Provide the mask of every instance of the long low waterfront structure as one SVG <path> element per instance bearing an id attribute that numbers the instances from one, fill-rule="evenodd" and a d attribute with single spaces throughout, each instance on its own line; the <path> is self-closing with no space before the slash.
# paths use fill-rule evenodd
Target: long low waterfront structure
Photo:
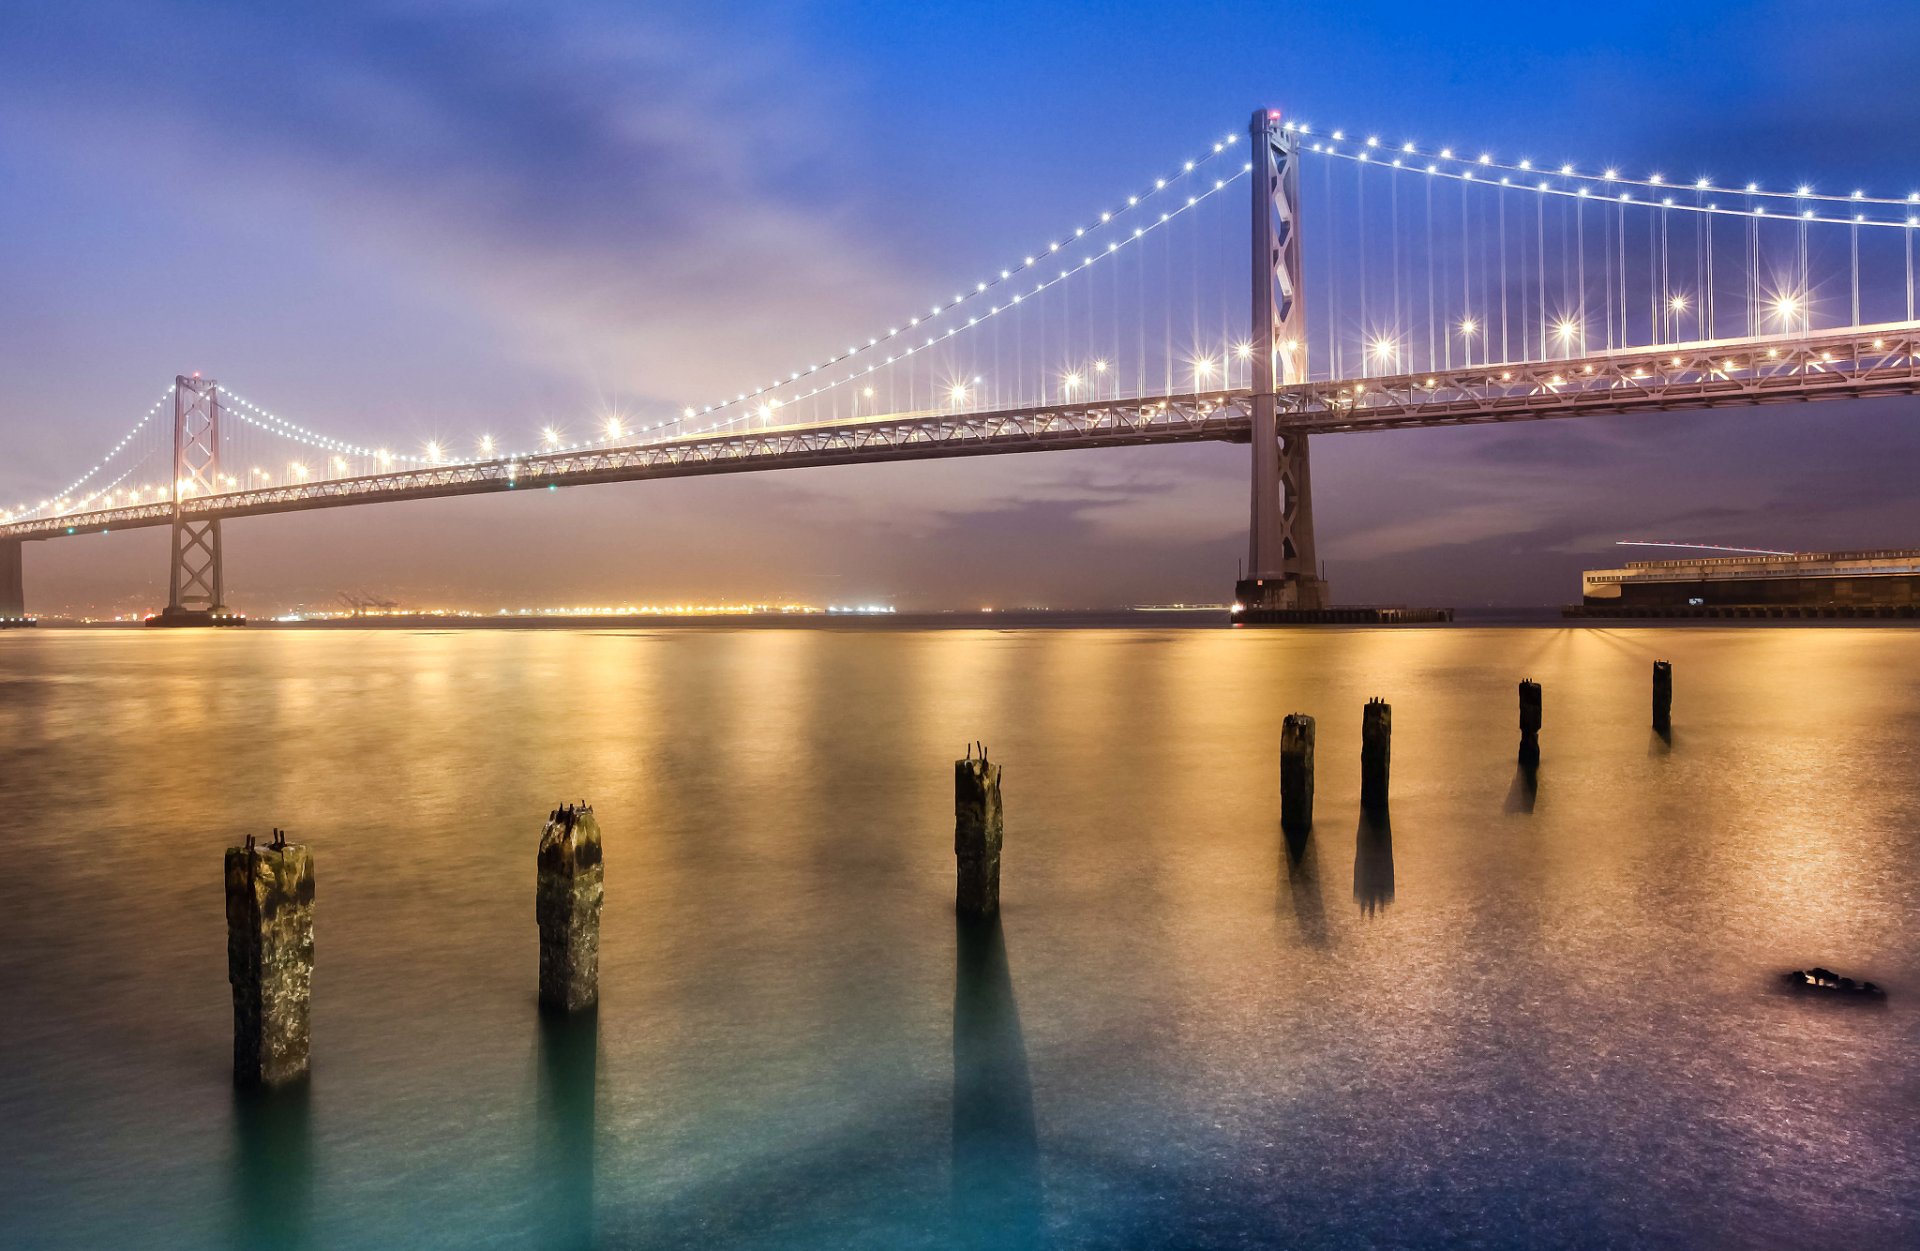
<path id="1" fill-rule="evenodd" d="M 1591 617 L 1920 617 L 1920 549 L 1885 549 L 1869 551 L 1745 555 L 1635 562 L 1617 568 L 1585 571 L 1582 576 L 1582 603 L 1567 614 Z"/>

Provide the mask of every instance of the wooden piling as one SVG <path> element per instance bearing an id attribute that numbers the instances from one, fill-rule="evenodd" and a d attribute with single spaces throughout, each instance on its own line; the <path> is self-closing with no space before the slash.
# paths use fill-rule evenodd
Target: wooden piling
<path id="1" fill-rule="evenodd" d="M 1368 701 L 1363 710 L 1361 804 L 1364 809 L 1375 812 L 1383 811 L 1388 807 L 1390 763 L 1391 706 L 1376 696 Z"/>
<path id="2" fill-rule="evenodd" d="M 1282 729 L 1280 775 L 1282 830 L 1288 834 L 1306 834 L 1313 824 L 1315 721 L 1310 715 L 1296 713 L 1285 716 Z"/>
<path id="3" fill-rule="evenodd" d="M 1519 717 L 1521 736 L 1519 763 L 1528 768 L 1536 767 L 1540 762 L 1539 734 L 1542 724 L 1542 689 L 1539 683 L 1529 680 L 1522 680 L 1519 685 Z"/>
<path id="4" fill-rule="evenodd" d="M 537 855 L 536 910 L 540 939 L 539 964 L 539 1002 L 546 1011 L 565 1013 L 596 1007 L 600 913 L 604 896 L 601 834 L 591 807 L 583 803 L 554 808 L 542 832 Z"/>
<path id="5" fill-rule="evenodd" d="M 1653 664 L 1652 699 L 1653 728 L 1662 735 L 1671 731 L 1672 685 L 1672 666 L 1667 660 L 1656 660 Z"/>
<path id="6" fill-rule="evenodd" d="M 309 1071 L 311 990 L 314 955 L 313 916 L 315 881 L 312 855 L 305 845 L 288 843 L 277 828 L 271 843 L 262 846 L 250 835 L 243 846 L 226 849 L 224 869 L 230 982 L 234 1012 L 234 1072 L 236 1083 L 246 1087 L 282 1085 L 306 1077 Z"/>
<path id="7" fill-rule="evenodd" d="M 983 916 L 997 913 L 999 902 L 1000 864 L 1003 833 L 1000 767 L 989 764 L 985 747 L 980 745 L 977 757 L 972 746 L 964 759 L 955 762 L 955 852 L 957 860 L 956 908 L 961 914 Z"/>

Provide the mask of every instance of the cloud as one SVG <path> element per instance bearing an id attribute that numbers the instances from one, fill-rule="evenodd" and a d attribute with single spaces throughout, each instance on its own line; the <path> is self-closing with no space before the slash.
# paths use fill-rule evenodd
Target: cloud
<path id="1" fill-rule="evenodd" d="M 854 165 L 810 137 L 826 133 L 814 89 L 776 109 L 741 105 L 809 72 L 767 40 L 738 40 L 727 58 L 712 55 L 713 41 L 659 11 L 510 2 L 467 7 L 456 19 L 440 6 L 346 2 L 310 10 L 180 2 L 43 12 L 27 23 L 5 64 L 16 104 L 32 100 L 34 128 L 55 127 L 96 160 L 133 163 L 141 182 L 195 204 L 320 232 L 327 247 L 376 259 L 453 306 L 488 317 L 523 357 L 557 376 L 677 404 L 737 391 L 788 367 L 796 341 L 830 349 L 816 328 L 864 325 L 874 309 L 904 306 L 903 263 L 862 230 Z"/>

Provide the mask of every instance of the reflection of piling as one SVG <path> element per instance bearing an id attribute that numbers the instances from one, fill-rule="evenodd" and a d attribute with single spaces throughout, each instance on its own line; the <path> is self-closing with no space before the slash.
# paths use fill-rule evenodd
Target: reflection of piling
<path id="1" fill-rule="evenodd" d="M 1519 764 L 1529 768 L 1537 766 L 1540 759 L 1538 735 L 1542 724 L 1542 687 L 1532 680 L 1523 680 L 1519 685 L 1519 719 L 1521 738 L 1519 753 Z"/>
<path id="2" fill-rule="evenodd" d="M 1395 877 L 1390 816 L 1382 810 L 1377 812 L 1363 812 L 1357 828 L 1354 871 L 1354 896 L 1363 911 L 1372 914 L 1393 902 L 1395 893 Z"/>
<path id="3" fill-rule="evenodd" d="M 990 1251 L 1043 1246 L 1044 1209 L 1031 1080 L 1000 918 L 958 916 L 953 1031 L 952 1186 L 957 1247 Z"/>
<path id="4" fill-rule="evenodd" d="M 1670 662 L 1663 660 L 1656 660 L 1653 665 L 1652 700 L 1653 728 L 1663 735 L 1671 730 L 1672 691 L 1672 668 Z"/>
<path id="5" fill-rule="evenodd" d="M 309 1067 L 311 982 L 314 956 L 313 909 L 315 890 L 313 861 L 307 846 L 287 843 L 282 832 L 275 829 L 273 843 L 261 846 L 249 835 L 243 847 L 229 847 L 224 855 L 229 974 L 234 1010 L 234 1069 L 236 1081 L 243 1086 L 273 1086 L 306 1077 Z"/>
<path id="6" fill-rule="evenodd" d="M 537 1157 L 539 1169 L 536 1218 L 540 1246 L 554 1251 L 572 1251 L 595 1247 L 595 1180 L 594 1151 L 598 1013 L 548 1014 L 540 1020 L 540 1057 L 537 1104 L 538 1118 Z"/>
<path id="7" fill-rule="evenodd" d="M 1390 762 L 1391 706 L 1375 696 L 1364 706 L 1362 734 L 1362 773 L 1361 804 L 1368 811 L 1382 811 L 1388 806 Z"/>
<path id="8" fill-rule="evenodd" d="M 314 1164 L 311 1135 L 310 1086 L 303 1083 L 284 1090 L 240 1089 L 234 1090 L 230 1212 L 233 1218 L 231 1245 L 238 1251 L 291 1251 L 312 1246 Z"/>
<path id="9" fill-rule="evenodd" d="M 981 746 L 977 757 L 970 746 L 965 759 L 955 762 L 955 849 L 958 873 L 956 908 L 962 914 L 985 916 L 997 913 L 999 903 L 1000 863 L 1003 834 L 1000 767 L 988 764 L 986 748 Z"/>
<path id="10" fill-rule="evenodd" d="M 1311 829 L 1313 818 L 1315 721 L 1310 715 L 1288 714 L 1283 721 L 1280 774 L 1282 829 L 1287 834 L 1303 834 Z"/>
<path id="11" fill-rule="evenodd" d="M 540 936 L 539 971 L 539 1000 L 542 1008 L 565 1013 L 596 1006 L 600 912 L 604 895 L 601 835 L 591 808 L 583 803 L 555 808 L 541 835 L 537 860 L 536 915 Z"/>

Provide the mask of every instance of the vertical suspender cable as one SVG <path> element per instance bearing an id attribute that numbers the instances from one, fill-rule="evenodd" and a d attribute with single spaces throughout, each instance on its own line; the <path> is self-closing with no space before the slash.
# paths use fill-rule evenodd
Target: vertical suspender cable
<path id="1" fill-rule="evenodd" d="M 1547 197 L 1544 193 L 1539 193 L 1536 202 L 1537 211 L 1536 232 L 1538 336 L 1537 356 L 1541 359 L 1547 358 L 1547 311 L 1546 278 L 1547 260 L 1545 246 L 1545 212 Z"/>
<path id="2" fill-rule="evenodd" d="M 1662 313 L 1666 318 L 1667 340 L 1672 341 L 1677 338 L 1678 320 L 1674 313 L 1670 276 L 1669 211 L 1664 205 L 1659 211 L 1660 299 Z"/>
<path id="3" fill-rule="evenodd" d="M 1716 225 L 1715 218 L 1717 214 L 1712 211 L 1702 214 L 1704 249 L 1704 279 L 1702 296 L 1704 301 L 1702 338 L 1709 341 L 1715 338 L 1715 281 L 1713 269 L 1713 239 Z"/>
<path id="4" fill-rule="evenodd" d="M 1915 286 L 1914 243 L 1915 227 L 1911 219 L 1905 232 L 1906 292 L 1906 316 L 1908 321 L 1915 321 Z"/>
<path id="5" fill-rule="evenodd" d="M 1850 227 L 1850 245 L 1851 325 L 1856 326 L 1861 325 L 1861 309 L 1859 267 L 1859 227 L 1857 223 Z"/>
<path id="6" fill-rule="evenodd" d="M 1392 282 L 1392 319 L 1391 332 L 1393 347 L 1392 362 L 1397 373 L 1408 366 L 1401 358 L 1404 329 L 1402 314 L 1400 283 L 1401 258 L 1400 237 L 1398 226 L 1398 194 L 1399 178 L 1397 168 L 1388 172 L 1390 192 L 1390 222 Z"/>
<path id="7" fill-rule="evenodd" d="M 1469 183 L 1464 177 L 1461 183 L 1461 231 L 1462 247 L 1461 256 L 1463 365 L 1472 366 L 1471 335 L 1464 329 L 1472 318 L 1470 222 L 1469 213 Z"/>
<path id="8" fill-rule="evenodd" d="M 1341 348 L 1341 337 L 1338 329 L 1341 313 L 1338 256 L 1338 218 L 1334 211 L 1335 197 L 1333 167 L 1329 165 L 1324 184 L 1325 218 L 1328 232 L 1328 291 L 1329 317 L 1328 330 L 1329 346 L 1328 359 L 1332 368 L 1331 377 L 1337 379 L 1345 376 Z"/>
<path id="9" fill-rule="evenodd" d="M 1428 370 L 1435 368 L 1437 361 L 1435 334 L 1437 326 L 1435 279 L 1437 260 L 1435 253 L 1433 217 L 1434 212 L 1433 193 L 1433 177 L 1429 174 L 1425 179 L 1427 286 L 1427 316 L 1429 345 Z M 1909 235 L 1909 258 L 1911 258 L 1911 235 Z"/>
<path id="10" fill-rule="evenodd" d="M 1506 188 L 1502 186 L 1494 192 L 1497 203 L 1497 215 L 1500 299 L 1501 337 L 1501 354 L 1503 363 L 1511 360 L 1508 328 L 1509 324 L 1509 296 L 1507 278 L 1507 269 Z"/>
<path id="11" fill-rule="evenodd" d="M 1615 202 L 1617 244 L 1619 309 L 1620 313 L 1620 347 L 1626 347 L 1629 341 L 1628 320 L 1625 206 Z"/>
<path id="12" fill-rule="evenodd" d="M 1357 160 L 1354 165 L 1356 177 L 1356 240 L 1358 260 L 1358 280 L 1359 344 L 1360 358 L 1358 368 L 1360 376 L 1367 376 L 1372 346 L 1372 330 L 1368 315 L 1368 295 L 1367 232 L 1365 186 L 1365 163 Z"/>

